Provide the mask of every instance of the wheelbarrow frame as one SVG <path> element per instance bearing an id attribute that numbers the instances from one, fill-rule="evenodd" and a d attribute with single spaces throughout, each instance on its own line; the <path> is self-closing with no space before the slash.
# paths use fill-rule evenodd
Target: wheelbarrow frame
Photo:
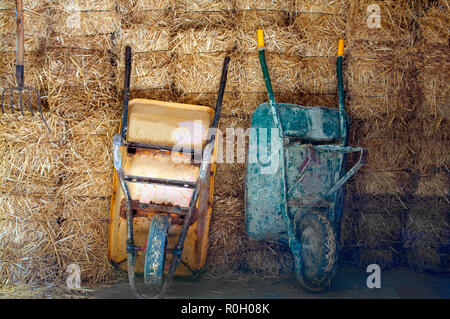
<path id="1" fill-rule="evenodd" d="M 270 150 L 280 154 L 279 167 L 276 176 L 265 180 L 254 172 L 255 168 L 260 164 L 251 164 L 249 159 L 252 155 L 249 150 L 249 158 L 247 166 L 246 189 L 246 229 L 249 236 L 258 239 L 269 239 L 283 241 L 287 241 L 294 256 L 295 273 L 298 280 L 307 289 L 311 291 L 319 291 L 323 288 L 317 290 L 304 284 L 303 277 L 302 244 L 297 237 L 295 224 L 298 219 L 304 218 L 314 210 L 322 211 L 322 215 L 331 223 L 336 249 L 335 253 L 337 256 L 338 242 L 343 206 L 344 191 L 341 187 L 365 164 L 366 150 L 360 147 L 347 147 L 348 139 L 347 135 L 348 125 L 348 117 L 345 111 L 344 92 L 342 74 L 343 50 L 343 40 L 339 40 L 339 47 L 337 59 L 337 71 L 339 106 L 338 112 L 339 120 L 339 139 L 337 143 L 322 144 L 302 141 L 298 144 L 304 148 L 307 155 L 299 166 L 297 180 L 289 185 L 289 190 L 287 183 L 288 177 L 286 149 L 292 144 L 292 140 L 300 140 L 298 136 L 294 136 L 284 127 L 279 111 L 291 107 L 295 107 L 307 111 L 324 112 L 331 109 L 323 107 L 305 107 L 294 105 L 276 103 L 266 63 L 264 47 L 263 30 L 258 30 L 258 44 L 259 58 L 270 103 L 261 104 L 255 112 L 252 121 L 252 126 L 274 126 L 277 130 L 278 150 Z M 296 216 L 292 216 L 290 203 L 293 196 L 293 192 L 303 181 L 303 175 L 317 164 L 316 157 L 317 152 L 321 153 L 330 152 L 335 155 L 338 162 L 337 168 L 338 178 L 329 189 L 321 189 L 312 201 L 300 203 L 301 208 L 293 211 L 299 212 Z M 280 192 L 272 196 L 278 198 L 281 214 L 276 217 L 271 217 L 270 211 L 257 200 L 261 191 L 258 187 L 251 184 L 268 180 L 273 182 L 273 192 Z M 347 153 L 360 152 L 359 161 L 346 173 Z M 270 116 L 267 111 L 269 107 L 272 120 L 257 124 L 253 123 L 256 112 L 266 111 L 265 115 Z M 255 141 L 258 141 L 254 133 L 250 138 L 250 148 L 255 147 Z M 326 276 L 332 277 L 334 270 L 334 260 Z M 265 217 L 258 216 L 255 221 L 255 215 L 264 211 Z M 278 176 L 281 180 L 277 182 Z M 267 197 L 267 193 L 262 196 Z M 284 221 L 284 225 L 279 218 Z"/>
<path id="2" fill-rule="evenodd" d="M 126 140 L 127 132 L 130 78 L 131 70 L 131 48 L 127 46 L 125 52 L 125 73 L 122 112 L 120 134 L 116 134 L 113 138 L 113 160 L 118 179 L 126 201 L 126 209 L 125 213 L 127 226 L 127 238 L 126 243 L 127 265 L 128 275 L 131 287 L 136 296 L 140 298 L 140 294 L 137 292 L 135 280 L 135 263 L 137 250 L 145 250 L 145 248 L 136 246 L 133 235 L 133 225 L 132 202 L 131 196 L 128 187 L 128 183 L 156 184 L 193 189 L 193 194 L 187 208 L 177 207 L 155 204 L 140 204 L 142 208 L 154 210 L 158 214 L 162 212 L 166 213 L 169 208 L 169 213 L 174 213 L 184 218 L 179 236 L 176 244 L 172 251 L 172 259 L 166 279 L 163 283 L 162 288 L 155 297 L 163 297 L 174 275 L 177 268 L 180 263 L 185 240 L 193 218 L 197 211 L 196 207 L 202 187 L 208 186 L 208 181 L 210 168 L 215 144 L 216 132 L 218 125 L 227 77 L 228 64 L 230 59 L 227 56 L 224 61 L 218 96 L 213 120 L 210 129 L 210 138 L 206 141 L 206 145 L 201 152 L 195 148 L 189 149 L 183 148 L 183 154 L 190 154 L 196 159 L 201 159 L 197 182 L 192 182 L 173 179 L 157 178 L 126 175 L 122 164 L 121 151 L 121 147 L 157 150 L 172 151 L 174 147 L 149 143 L 132 142 Z"/>

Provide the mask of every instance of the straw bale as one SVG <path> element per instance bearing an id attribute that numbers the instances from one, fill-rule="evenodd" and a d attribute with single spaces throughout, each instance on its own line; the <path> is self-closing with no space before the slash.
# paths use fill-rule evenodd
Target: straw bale
<path id="1" fill-rule="evenodd" d="M 49 4 L 49 0 L 25 0 L 23 1 L 24 11 L 43 11 L 47 8 Z M 15 1 L 0 1 L 0 10 L 15 10 L 16 6 Z"/>
<path id="2" fill-rule="evenodd" d="M 43 70 L 43 62 L 40 56 L 34 52 L 25 52 L 24 59 L 25 60 L 24 75 L 25 85 L 38 89 L 45 87 L 45 78 Z M 0 88 L 5 88 L 16 87 L 15 65 L 16 66 L 16 52 L 0 52 Z"/>
<path id="3" fill-rule="evenodd" d="M 67 132 L 69 139 L 72 139 L 79 136 L 104 136 L 112 139 L 113 135 L 118 132 L 120 122 L 121 110 L 110 108 L 101 108 L 101 109 L 88 112 L 81 112 L 78 114 L 69 114 L 63 117 L 67 124 Z"/>
<path id="4" fill-rule="evenodd" d="M 448 245 L 449 231 L 449 202 L 441 201 L 424 200 L 422 201 L 414 202 L 408 205 L 409 211 L 406 223 L 406 233 L 405 248 L 408 248 L 408 264 L 421 270 L 433 268 L 436 270 L 441 264 L 441 258 L 445 258 L 445 246 Z"/>
<path id="5" fill-rule="evenodd" d="M 0 273 L 0 286 L 8 286 L 18 283 L 30 285 L 50 283 L 54 281 L 58 274 L 58 267 L 55 254 L 53 229 L 57 229 L 56 222 L 46 221 L 27 222 L 15 219 L 10 218 L 6 219 L 0 219 L 0 227 L 2 231 L 0 234 L 0 259 L 2 266 L 2 270 Z"/>
<path id="6" fill-rule="evenodd" d="M 110 172 L 104 173 L 93 173 L 87 172 L 73 173 L 65 172 L 63 177 L 61 186 L 57 190 L 57 194 L 63 197 L 73 197 L 77 196 L 92 197 L 103 197 L 110 196 L 112 192 L 112 175 L 113 169 L 111 165 Z"/>
<path id="7" fill-rule="evenodd" d="M 114 118 L 103 116 L 102 117 L 94 115 L 85 120 L 74 121 L 68 125 L 71 136 L 68 142 L 64 156 L 64 168 L 66 172 L 76 173 L 87 172 L 96 174 L 101 173 L 106 173 L 110 172 L 113 166 L 112 155 L 112 143 L 113 135 L 118 132 L 120 117 L 118 114 Z"/>
<path id="8" fill-rule="evenodd" d="M 116 0 L 115 2 L 119 8 L 119 12 L 123 13 L 128 12 L 134 11 L 165 10 L 172 9 L 174 2 L 173 0 L 131 0 L 133 1 L 127 0 Z"/>
<path id="9" fill-rule="evenodd" d="M 304 94 L 337 94 L 337 82 L 335 62 L 335 57 L 306 57 L 301 59 L 301 64 L 298 76 L 299 90 Z"/>
<path id="10" fill-rule="evenodd" d="M 220 28 L 205 27 L 200 29 L 190 29 L 183 31 L 179 31 L 172 40 L 173 44 L 172 45 L 173 49 L 179 54 L 204 53 L 227 52 L 231 52 L 235 46 L 236 32 L 232 30 L 224 30 Z"/>
<path id="11" fill-rule="evenodd" d="M 63 121 L 53 114 L 43 113 L 46 120 L 52 131 L 50 133 L 44 123 L 36 113 L 34 117 L 29 115 L 19 116 L 16 114 L 3 114 L 0 123 L 0 152 L 2 160 L 0 167 L 0 191 L 14 194 L 20 194 L 24 195 L 33 194 L 48 195 L 53 193 L 59 182 L 59 176 L 62 167 L 63 153 L 63 144 L 65 140 L 65 127 Z"/>
<path id="12" fill-rule="evenodd" d="M 265 47 L 270 52 L 274 52 L 288 54 L 292 55 L 301 51 L 301 48 L 299 44 L 301 41 L 301 37 L 293 27 L 285 27 L 269 26 L 264 28 L 265 38 Z M 239 29 L 237 36 L 237 51 L 244 53 L 250 53 L 257 54 L 257 42 L 256 29 L 246 30 L 248 29 Z"/>
<path id="13" fill-rule="evenodd" d="M 406 94 L 414 88 L 414 70 L 413 65 L 414 61 L 415 51 L 403 46 L 391 45 L 380 45 L 376 46 L 367 42 L 361 42 L 349 48 L 349 52 L 347 71 L 344 73 L 348 83 L 348 89 L 353 95 L 368 96 L 382 96 L 397 95 L 401 93 Z"/>
<path id="14" fill-rule="evenodd" d="M 64 34 L 53 31 L 48 38 L 47 43 L 48 48 L 55 48 L 73 49 L 96 50 L 106 52 L 109 50 L 113 50 L 114 48 L 113 40 L 111 34 L 78 35 Z"/>
<path id="15" fill-rule="evenodd" d="M 65 220 L 61 222 L 56 247 L 59 253 L 60 264 L 59 268 L 62 272 L 71 264 L 76 264 L 80 266 L 82 283 L 88 283 L 90 286 L 100 282 L 104 282 L 116 278 L 117 274 L 108 259 L 107 243 L 108 221 L 93 221 L 88 218 L 84 219 L 78 218 L 74 220 Z M 84 206 L 80 206 L 77 210 L 85 210 Z M 84 212 L 80 214 L 86 214 L 89 212 Z"/>
<path id="16" fill-rule="evenodd" d="M 360 216 L 356 236 L 358 239 L 358 245 L 367 249 L 381 249 L 401 244 L 402 228 L 402 221 L 400 217 L 401 212 L 395 211 L 396 210 L 391 211 L 385 207 L 384 208 L 386 211 L 378 213 L 362 213 Z M 363 211 L 371 210 L 370 206 L 369 208 L 362 208 Z"/>
<path id="17" fill-rule="evenodd" d="M 215 26 L 220 26 L 228 30 L 233 24 L 233 11 L 234 7 L 232 1 L 221 0 L 217 1 L 199 0 L 192 1 L 190 0 L 175 0 L 174 4 L 173 19 L 172 24 L 177 29 L 186 29 L 194 27 Z"/>
<path id="18" fill-rule="evenodd" d="M 72 112 L 77 113 L 89 112 L 94 110 L 98 111 L 105 108 L 116 110 L 118 109 L 119 105 L 116 100 L 115 93 L 112 87 L 99 87 L 96 85 L 90 85 L 86 87 L 82 86 L 53 86 L 53 82 L 50 86 L 48 96 L 49 110 L 61 113 L 68 113 Z"/>
<path id="19" fill-rule="evenodd" d="M 450 195 L 450 182 L 448 173 L 435 173 L 437 174 L 422 175 L 419 180 L 418 185 L 414 193 L 416 196 L 423 197 L 440 196 L 445 197 Z"/>
<path id="20" fill-rule="evenodd" d="M 82 36 L 104 34 L 108 34 L 117 30 L 120 26 L 120 16 L 114 11 L 81 11 L 67 12 L 63 11 L 61 12 L 54 12 L 52 15 L 52 29 L 61 34 L 76 36 Z"/>
<path id="21" fill-rule="evenodd" d="M 255 34 L 258 28 L 267 29 L 281 27 L 286 27 L 290 25 L 290 20 L 289 16 L 285 11 L 273 10 L 241 10 L 236 12 L 235 16 L 236 24 L 241 30 L 245 30 L 249 34 Z"/>
<path id="22" fill-rule="evenodd" d="M 245 218 L 243 201 L 239 198 L 233 197 L 226 197 L 216 196 L 214 203 L 212 218 L 209 235 L 209 240 L 208 255 L 206 263 L 206 267 L 210 273 L 217 273 L 236 272 L 240 267 L 242 260 L 242 250 L 247 243 L 247 239 L 245 233 L 244 220 Z"/>
<path id="23" fill-rule="evenodd" d="M 133 27 L 133 25 L 150 25 L 154 28 L 158 27 L 173 27 L 173 22 L 172 17 L 173 13 L 170 11 L 165 9 L 143 10 L 134 11 L 136 10 L 130 10 L 125 7 L 123 8 L 119 8 L 119 11 L 123 9 L 121 23 L 122 28 L 127 29 Z"/>
<path id="24" fill-rule="evenodd" d="M 46 45 L 47 38 L 42 35 L 29 34 L 25 33 L 24 36 L 24 47 L 26 52 L 34 51 L 38 51 Z M 16 51 L 16 32 L 12 33 L 5 33 L 0 35 L 0 52 Z"/>
<path id="25" fill-rule="evenodd" d="M 0 197 L 0 227 L 2 231 L 0 234 L 0 261 L 2 265 L 2 270 L 0 273 L 0 286 L 8 286 L 15 283 L 30 284 L 49 282 L 53 281 L 57 273 L 57 267 L 55 255 L 55 231 L 57 230 L 56 217 L 60 208 L 57 201 L 50 197 L 26 197 L 19 195 L 6 195 L 2 194 Z"/>
<path id="26" fill-rule="evenodd" d="M 394 118 L 409 119 L 415 115 L 415 111 L 410 99 L 402 94 L 403 95 L 385 96 L 364 96 L 354 95 L 350 96 L 349 101 L 346 108 L 348 113 L 352 119 L 360 119 L 369 121 L 375 118 L 389 122 L 392 122 Z"/>
<path id="27" fill-rule="evenodd" d="M 176 59 L 175 72 L 175 88 L 181 93 L 217 93 L 219 88 L 223 63 L 226 53 L 202 53 L 200 54 L 194 54 L 178 55 Z M 227 80 L 226 91 L 236 91 L 235 89 L 238 77 L 237 68 L 238 64 L 238 60 L 231 56 L 231 61 L 229 65 Z"/>
<path id="28" fill-rule="evenodd" d="M 274 10 L 272 11 L 279 10 L 285 10 L 287 11 L 292 9 L 290 1 L 280 0 L 235 0 L 236 4 L 235 6 L 236 10 Z"/>
<path id="29" fill-rule="evenodd" d="M 240 197 L 244 193 L 245 187 L 245 178 L 246 172 L 245 164 L 239 163 L 227 164 L 229 163 L 218 164 L 215 180 L 215 193 L 223 197 L 227 196 Z"/>
<path id="30" fill-rule="evenodd" d="M 360 144 L 368 150 L 367 161 L 365 165 L 365 168 L 376 171 L 388 170 L 394 170 L 409 169 L 412 167 L 414 159 L 413 157 L 414 151 L 411 147 L 407 136 L 403 137 L 391 138 L 388 139 L 380 137 L 381 138 L 363 138 Z"/>
<path id="31" fill-rule="evenodd" d="M 315 1 L 309 0 L 293 0 L 293 8 L 294 12 L 299 13 L 317 13 L 334 15 L 347 13 L 349 5 L 349 1 L 345 0 L 313 0 Z"/>
<path id="32" fill-rule="evenodd" d="M 55 8 L 59 10 L 63 10 L 67 12 L 80 11 L 111 11 L 115 10 L 116 1 L 112 0 L 98 0 L 94 1 L 90 0 L 47 0 L 45 1 L 55 2 L 51 4 L 55 5 Z"/>
<path id="33" fill-rule="evenodd" d="M 411 146 L 416 156 L 415 169 L 423 173 L 429 173 L 436 169 L 443 168 L 450 170 L 450 137 L 447 132 L 442 132 L 433 136 L 427 137 L 421 136 L 419 132 L 416 132 L 414 142 Z"/>
<path id="34" fill-rule="evenodd" d="M 110 197 L 94 197 L 90 198 L 82 197 L 67 197 L 62 200 L 63 206 L 59 218 L 62 222 L 66 221 L 73 222 L 79 221 L 79 220 L 91 222 L 96 222 L 102 224 L 109 221 L 109 213 L 111 200 Z"/>
<path id="35" fill-rule="evenodd" d="M 345 36 L 346 17 L 342 15 L 317 14 L 302 13 L 297 15 L 294 21 L 294 26 L 299 35 L 300 39 L 297 44 L 298 50 L 302 56 L 325 56 L 336 57 L 338 39 L 346 37 Z"/>
<path id="36" fill-rule="evenodd" d="M 124 29 L 120 29 L 117 34 L 116 40 L 119 50 L 121 60 L 124 55 L 126 45 L 130 45 L 133 53 L 141 53 L 153 51 L 169 51 L 170 33 L 170 29 L 166 28 L 154 28 L 154 26 L 150 24 L 133 24 L 130 28 Z"/>
<path id="37" fill-rule="evenodd" d="M 410 189 L 410 176 L 407 172 L 401 171 L 376 171 L 364 170 L 364 168 L 354 176 L 356 191 L 358 194 L 381 195 L 403 195 L 409 193 Z"/>
<path id="38" fill-rule="evenodd" d="M 68 148 L 66 151 L 64 161 L 64 168 L 66 172 L 78 173 L 82 172 L 84 173 L 89 172 L 93 174 L 110 172 L 113 166 L 112 155 L 112 137 L 104 135 L 98 135 L 90 134 L 88 135 L 78 135 L 70 139 L 70 141 L 67 146 Z"/>
<path id="39" fill-rule="evenodd" d="M 424 43 L 429 45 L 433 45 L 438 44 L 448 46 L 450 39 L 449 32 L 450 18 L 449 14 L 450 6 L 447 1 L 441 1 L 443 5 L 437 5 L 432 7 L 425 12 L 425 14 L 418 19 L 418 25 L 421 32 L 421 38 Z"/>
<path id="40" fill-rule="evenodd" d="M 48 52 L 47 57 L 48 68 L 45 70 L 49 83 L 53 88 L 63 86 L 89 86 L 96 85 L 100 87 L 110 87 L 109 84 L 113 79 L 113 68 L 109 56 L 100 51 L 77 49 L 66 49 L 56 48 Z"/>
<path id="41" fill-rule="evenodd" d="M 408 0 L 382 0 L 361 0 L 351 2 L 347 16 L 351 17 L 348 24 L 347 31 L 347 38 L 349 42 L 360 40 L 366 40 L 376 42 L 382 42 L 391 41 L 399 44 L 410 45 L 414 42 L 413 21 L 415 14 L 415 9 L 413 3 Z M 377 5 L 381 8 L 380 16 L 381 28 L 369 28 L 367 23 L 369 16 L 367 12 L 368 5 Z"/>
<path id="42" fill-rule="evenodd" d="M 243 254 L 244 258 L 243 265 L 241 266 L 243 271 L 263 275 L 275 275 L 283 273 L 290 273 L 294 270 L 293 256 L 288 246 L 277 242 L 265 241 L 260 241 L 249 238 Z"/>
<path id="43" fill-rule="evenodd" d="M 449 61 L 450 49 L 447 47 L 441 46 L 433 47 L 425 46 L 420 49 L 419 53 L 421 58 L 417 63 L 417 80 L 423 97 L 420 103 L 418 117 L 426 117 L 430 115 L 437 117 L 441 117 L 450 118 L 449 100 L 450 92 L 450 84 L 447 76 L 450 72 L 450 59 Z"/>
<path id="44" fill-rule="evenodd" d="M 187 12 L 192 11 L 206 12 L 217 11 L 232 11 L 234 8 L 234 1 L 224 0 L 213 1 L 205 0 L 174 0 L 174 7 L 179 10 L 182 10 Z"/>
<path id="45" fill-rule="evenodd" d="M 177 100 L 180 103 L 184 103 L 197 105 L 208 106 L 215 109 L 217 101 L 218 96 L 218 92 L 214 93 L 201 93 L 183 94 L 178 97 Z M 232 115 L 237 114 L 242 112 L 241 105 L 238 104 L 238 93 L 230 92 L 225 92 L 222 103 L 221 115 Z M 219 124 L 220 127 L 222 127 L 222 122 L 223 118 L 221 118 Z"/>
<path id="46" fill-rule="evenodd" d="M 171 63 L 173 60 L 171 53 L 167 52 L 147 52 L 143 53 L 137 53 L 133 55 L 132 60 L 131 80 L 130 87 L 131 90 L 165 89 L 170 89 L 173 83 L 174 75 L 173 64 Z M 118 88 L 123 89 L 124 78 L 124 59 L 120 59 L 117 66 L 117 73 L 116 84 Z"/>
<path id="47" fill-rule="evenodd" d="M 300 89 L 299 78 L 299 73 L 304 71 L 302 69 L 303 64 L 300 58 L 293 56 L 289 56 L 282 54 L 268 52 L 266 53 L 268 67 L 271 77 L 272 85 L 274 90 L 280 92 L 288 92 L 295 93 Z M 264 81 L 258 56 L 257 54 L 249 56 L 243 56 L 239 72 L 239 92 L 266 92 L 266 89 Z"/>
<path id="48" fill-rule="evenodd" d="M 28 10 L 24 6 L 24 29 L 25 39 L 28 37 L 34 38 L 45 37 L 47 36 L 49 29 L 50 21 L 48 13 L 45 9 L 36 8 L 36 10 L 32 9 Z M 16 16 L 15 9 L 15 4 L 14 9 L 10 10 L 0 10 L 0 33 L 3 38 L 3 34 L 16 34 L 17 28 Z M 38 39 L 34 39 L 35 41 Z"/>

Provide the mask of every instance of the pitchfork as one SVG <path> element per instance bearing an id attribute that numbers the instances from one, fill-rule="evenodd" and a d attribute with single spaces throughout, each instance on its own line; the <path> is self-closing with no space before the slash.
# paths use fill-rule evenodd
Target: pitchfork
<path id="1" fill-rule="evenodd" d="M 4 104 L 5 96 L 9 91 L 10 108 L 12 113 L 14 113 L 14 91 L 19 92 L 19 105 L 21 114 L 24 115 L 23 104 L 23 99 L 28 99 L 28 105 L 32 116 L 34 116 L 33 109 L 31 101 L 33 96 L 36 96 L 37 100 L 37 107 L 41 118 L 49 130 L 51 131 L 43 115 L 40 103 L 40 96 L 38 90 L 35 88 L 24 85 L 24 25 L 23 4 L 23 0 L 16 0 L 17 39 L 16 54 L 16 87 L 8 88 L 4 89 L 1 95 L 1 107 L 2 113 L 5 113 L 5 108 Z"/>

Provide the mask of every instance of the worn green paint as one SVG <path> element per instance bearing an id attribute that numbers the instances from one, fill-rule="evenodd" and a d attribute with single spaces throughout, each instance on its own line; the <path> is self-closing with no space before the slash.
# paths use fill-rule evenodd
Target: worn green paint
<path id="1" fill-rule="evenodd" d="M 365 152 L 362 148 L 347 147 L 348 117 L 345 110 L 342 76 L 342 57 L 338 57 L 337 62 L 339 105 L 337 109 L 322 107 L 308 107 L 290 104 L 276 104 L 265 59 L 264 49 L 259 49 L 259 56 L 270 103 L 259 104 L 252 117 L 246 176 L 246 229 L 249 236 L 258 239 L 288 242 L 294 257 L 297 276 L 301 276 L 301 241 L 295 236 L 295 228 L 301 218 L 313 210 L 318 211 L 325 217 L 329 219 L 338 239 L 343 208 L 344 190 L 341 186 L 364 164 Z M 348 152 L 361 152 L 360 160 L 350 171 L 346 172 L 347 156 Z M 269 172 L 267 170 L 275 164 L 276 168 Z M 271 128 L 275 129 L 275 135 L 270 132 Z"/>

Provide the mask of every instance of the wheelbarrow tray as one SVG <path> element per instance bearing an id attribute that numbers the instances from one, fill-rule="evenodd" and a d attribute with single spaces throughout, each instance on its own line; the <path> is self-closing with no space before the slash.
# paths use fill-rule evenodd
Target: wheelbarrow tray
<path id="1" fill-rule="evenodd" d="M 270 129 L 275 127 L 269 103 L 262 103 L 255 111 L 252 117 L 249 145 L 249 157 L 247 162 L 245 195 L 246 203 L 246 231 L 249 236 L 261 240 L 276 240 L 284 242 L 288 240 L 287 227 L 283 217 L 284 205 L 286 205 L 289 216 L 294 219 L 300 218 L 311 210 L 323 210 L 325 214 L 342 214 L 342 203 L 344 192 L 342 187 L 329 198 L 325 196 L 328 190 L 339 180 L 346 165 L 346 157 L 344 153 L 326 151 L 315 148 L 316 162 L 313 167 L 302 170 L 308 157 L 309 146 L 301 141 L 305 138 L 310 141 L 336 140 L 340 137 L 338 109 L 322 107 L 307 107 L 291 104 L 276 104 L 283 130 L 283 135 L 290 137 L 290 143 L 284 146 L 284 154 L 283 158 L 274 157 L 269 160 L 270 154 L 280 154 L 273 148 L 283 142 L 277 134 L 271 134 Z M 285 161 L 286 175 L 282 171 L 278 161 Z M 286 177 L 286 199 L 285 201 L 283 181 Z M 249 158 L 253 154 L 258 154 L 257 157 Z M 334 216 L 328 216 L 330 220 L 334 220 Z M 301 182 L 297 181 L 302 173 Z"/>
<path id="2" fill-rule="evenodd" d="M 182 153 L 174 153 L 170 151 L 174 146 L 189 147 L 189 144 L 173 138 L 173 131 L 181 128 L 181 132 L 187 129 L 196 129 L 189 123 L 196 123 L 206 130 L 210 127 L 214 112 L 210 107 L 143 99 L 134 99 L 129 102 L 127 133 L 127 140 L 139 145 L 139 143 L 165 145 L 168 151 L 156 150 L 138 150 L 134 153 L 128 154 L 126 147 L 122 147 L 122 156 L 125 160 L 124 170 L 130 175 L 160 178 L 168 178 L 195 182 L 199 171 L 199 164 L 191 163 L 176 163 L 171 160 L 171 156 L 182 156 Z M 171 195 L 176 187 L 164 185 L 129 183 L 130 193 L 135 207 L 133 208 L 138 216 L 133 219 L 133 230 L 135 245 L 139 247 L 146 247 L 149 229 L 152 218 L 157 211 L 168 213 L 173 218 L 177 218 L 176 213 L 188 207 L 189 203 L 189 189 L 178 188 L 179 197 Z M 191 270 L 200 270 L 205 263 L 208 244 L 208 235 L 213 203 L 215 164 L 215 146 L 211 163 L 208 182 L 200 193 L 197 202 L 197 217 L 189 228 L 182 255 L 182 263 L 177 269 L 176 275 L 186 275 L 191 274 Z M 116 171 L 114 171 L 113 180 L 113 190 L 110 211 L 108 249 L 109 259 L 122 270 L 127 270 L 126 258 L 127 223 L 124 213 L 124 195 L 122 189 L 119 185 Z M 167 250 L 173 249 L 181 231 L 181 224 L 171 224 L 169 231 Z M 136 272 L 144 273 L 145 251 L 137 251 L 136 258 Z M 204 129 L 192 145 L 201 152 L 205 142 Z M 162 192 L 175 198 L 170 199 L 159 196 Z M 166 265 L 171 263 L 171 254 L 167 254 Z"/>

